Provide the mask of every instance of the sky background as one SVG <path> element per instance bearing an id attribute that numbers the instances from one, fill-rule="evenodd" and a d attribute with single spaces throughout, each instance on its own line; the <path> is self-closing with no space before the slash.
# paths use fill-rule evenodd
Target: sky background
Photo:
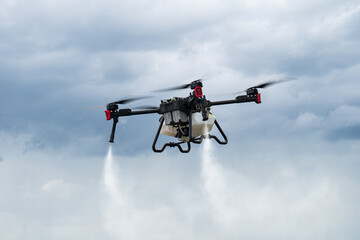
<path id="1" fill-rule="evenodd" d="M 1 0 L 0 8 L 0 239 L 231 239 L 359 239 L 360 205 L 360 94 L 360 3 L 354 0 L 306 0 L 302 1 L 272 0 L 145 1 L 99 0 L 29 1 Z M 104 109 L 84 109 L 85 106 L 102 105 L 120 98 L 143 95 L 155 96 L 126 106 L 159 104 L 160 99 L 188 95 L 188 90 L 154 94 L 151 90 L 187 83 L 198 78 L 205 78 L 204 92 L 209 100 L 232 99 L 235 93 L 254 85 L 289 75 L 298 79 L 261 90 L 263 104 L 250 103 L 211 108 L 228 137 L 230 143 L 224 147 L 211 142 L 193 148 L 189 154 L 182 154 L 172 147 L 161 154 L 152 153 L 151 145 L 158 126 L 159 115 L 133 116 L 120 120 L 110 156 L 108 141 L 112 123 L 105 121 Z"/>

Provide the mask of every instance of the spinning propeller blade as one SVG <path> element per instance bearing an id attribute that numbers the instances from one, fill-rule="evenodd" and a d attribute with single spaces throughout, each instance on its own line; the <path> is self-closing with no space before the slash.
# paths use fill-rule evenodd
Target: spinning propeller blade
<path id="1" fill-rule="evenodd" d="M 157 90 L 152 91 L 154 92 L 161 92 L 166 91 L 179 90 L 189 88 L 193 82 L 198 81 L 202 82 L 205 80 L 203 79 L 198 79 L 191 82 L 192 83 L 184 84 L 177 86 L 169 88 Z"/>
<path id="2" fill-rule="evenodd" d="M 250 88 L 265 88 L 274 84 L 280 83 L 292 80 L 294 80 L 297 78 L 293 77 L 287 77 L 285 78 L 284 78 L 277 80 L 270 81 L 260 84 L 256 86 Z"/>
<path id="3" fill-rule="evenodd" d="M 152 96 L 140 96 L 142 97 L 137 97 L 122 99 L 112 102 L 111 102 L 106 105 L 97 106 L 83 107 L 84 108 L 91 109 L 104 108 L 108 105 L 111 104 L 109 105 L 116 104 L 127 104 L 127 103 L 143 99 L 149 98 Z"/>
<path id="4" fill-rule="evenodd" d="M 108 103 L 109 104 L 124 104 L 138 100 L 149 98 L 151 97 L 149 96 L 141 96 L 143 97 L 138 97 L 123 99 L 118 100 L 114 102 Z"/>
<path id="5" fill-rule="evenodd" d="M 273 80 L 254 86 L 240 92 L 236 92 L 236 94 L 239 94 L 248 91 L 246 90 L 261 88 L 266 88 L 272 85 L 288 81 L 294 80 L 298 79 L 294 77 L 283 77 L 285 78 L 281 78 L 277 80 Z"/>

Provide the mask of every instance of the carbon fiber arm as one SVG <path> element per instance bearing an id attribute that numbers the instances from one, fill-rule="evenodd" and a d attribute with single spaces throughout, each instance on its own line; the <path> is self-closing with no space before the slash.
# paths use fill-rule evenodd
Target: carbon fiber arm
<path id="1" fill-rule="evenodd" d="M 235 99 L 218 101 L 207 101 L 208 107 L 220 105 L 232 104 L 237 103 L 252 102 L 261 103 L 261 96 L 258 92 L 258 94 L 248 95 L 241 95 L 236 97 Z"/>

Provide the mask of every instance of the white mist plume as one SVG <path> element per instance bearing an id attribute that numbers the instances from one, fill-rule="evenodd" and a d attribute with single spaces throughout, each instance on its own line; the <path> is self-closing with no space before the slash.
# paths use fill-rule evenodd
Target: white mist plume
<path id="1" fill-rule="evenodd" d="M 106 191 L 104 205 L 104 224 L 106 232 L 115 239 L 127 239 L 131 240 L 144 239 L 207 239 L 263 239 L 270 235 L 272 239 L 320 239 L 325 236 L 331 219 L 338 215 L 335 210 L 338 204 L 337 199 L 336 185 L 326 178 L 310 175 L 299 174 L 297 169 L 290 164 L 283 166 L 284 162 L 274 160 L 261 166 L 257 163 L 240 163 L 241 168 L 233 170 L 225 167 L 216 155 L 210 139 L 205 139 L 202 146 L 202 159 L 200 179 L 194 178 L 185 185 L 184 180 L 187 176 L 180 158 L 171 163 L 170 158 L 166 156 L 162 159 L 157 156 L 148 161 L 141 161 L 141 169 L 136 165 L 137 172 L 127 170 L 131 161 L 124 161 L 124 166 L 120 169 L 114 161 L 110 147 L 104 166 L 104 186 Z M 183 174 L 175 175 L 180 169 Z M 256 174 L 252 171 L 255 166 Z"/>
<path id="2" fill-rule="evenodd" d="M 312 184 L 307 181 L 303 183 L 294 186 L 293 182 L 295 178 L 302 179 L 300 176 L 296 176 L 296 170 L 291 167 L 278 166 L 278 161 L 274 160 L 276 164 L 258 168 L 258 176 L 247 175 L 245 169 L 238 171 L 233 171 L 224 167 L 220 162 L 221 158 L 217 157 L 213 150 L 214 148 L 210 139 L 205 139 L 202 148 L 202 159 L 201 174 L 205 198 L 203 201 L 210 203 L 210 211 L 219 236 L 233 239 L 241 236 L 245 238 L 250 236 L 261 239 L 270 235 L 275 236 L 279 239 L 284 239 L 284 236 L 292 236 L 294 232 L 298 232 L 298 239 L 306 238 L 310 236 L 315 236 L 319 237 L 324 236 L 328 222 L 325 217 L 333 214 L 328 214 L 327 210 L 336 204 L 336 200 L 332 199 L 334 192 L 329 188 L 330 184 L 329 180 L 325 178 L 314 179 Z M 318 218 L 318 222 L 310 224 L 303 222 L 309 215 L 314 219 Z M 311 229 L 310 233 L 300 232 L 303 227 Z M 261 225 L 263 233 L 256 231 Z M 248 169 L 250 166 L 241 165 Z M 318 214 L 314 214 L 317 210 Z"/>
<path id="3" fill-rule="evenodd" d="M 104 217 L 105 225 L 105 229 L 112 235 L 126 239 L 133 239 L 132 235 L 133 235 L 135 230 L 128 226 L 133 226 L 133 224 L 126 224 L 125 219 L 131 222 L 131 218 L 134 214 L 128 211 L 132 210 L 127 206 L 125 197 L 125 193 L 120 191 L 122 183 L 119 182 L 120 179 L 118 178 L 119 170 L 113 159 L 112 150 L 110 145 L 108 152 L 105 163 L 104 170 L 104 183 L 107 196 L 106 197 L 106 203 Z"/>
<path id="4" fill-rule="evenodd" d="M 107 192 L 111 198 L 117 199 L 119 200 L 121 199 L 120 194 L 118 191 L 118 181 L 116 177 L 115 170 L 115 166 L 113 161 L 112 150 L 111 146 L 110 145 L 108 152 L 105 163 L 104 170 L 104 182 Z"/>
<path id="5" fill-rule="evenodd" d="M 213 217 L 221 222 L 229 217 L 230 212 L 228 207 L 227 194 L 227 187 L 226 182 L 224 176 L 224 172 L 221 166 L 217 163 L 212 151 L 212 144 L 210 139 L 204 139 L 202 153 L 202 163 L 201 174 L 206 194 L 210 203 L 213 208 Z"/>
<path id="6" fill-rule="evenodd" d="M 183 236 L 178 238 L 183 239 L 185 233 L 182 229 L 178 227 L 181 223 L 176 219 L 179 217 L 176 213 L 179 209 L 171 207 L 167 204 L 163 205 L 156 204 L 156 207 L 150 208 L 143 203 L 143 201 L 151 203 L 150 199 L 146 200 L 148 196 L 145 190 L 140 187 L 140 191 L 137 187 L 129 186 L 129 182 L 133 181 L 124 176 L 121 170 L 113 159 L 112 151 L 110 146 L 105 162 L 104 169 L 104 185 L 106 194 L 104 204 L 104 210 L 103 214 L 105 230 L 116 239 L 136 240 L 139 239 L 174 239 L 174 236 Z M 137 179 L 134 181 L 141 181 L 141 179 Z M 140 197 L 144 199 L 138 199 Z"/>

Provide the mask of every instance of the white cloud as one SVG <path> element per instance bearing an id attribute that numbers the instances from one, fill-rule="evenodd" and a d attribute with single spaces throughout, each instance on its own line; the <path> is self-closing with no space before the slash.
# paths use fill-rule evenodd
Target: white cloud
<path id="1" fill-rule="evenodd" d="M 331 111 L 327 120 L 327 125 L 328 125 L 333 128 L 341 127 L 358 126 L 360 125 L 360 107 L 356 106 L 346 105 L 340 105 L 342 106 L 338 106 L 335 110 Z"/>
<path id="2" fill-rule="evenodd" d="M 323 118 L 313 113 L 305 112 L 306 113 L 302 113 L 297 117 L 296 121 L 296 125 L 300 127 L 311 128 L 317 128 L 322 126 L 323 122 Z"/>
<path id="3" fill-rule="evenodd" d="M 46 193 L 57 197 L 67 199 L 72 197 L 76 194 L 80 194 L 81 192 L 81 187 L 76 185 L 72 183 L 66 182 L 62 179 L 52 179 L 54 180 L 50 180 L 41 186 L 41 190 Z"/>

